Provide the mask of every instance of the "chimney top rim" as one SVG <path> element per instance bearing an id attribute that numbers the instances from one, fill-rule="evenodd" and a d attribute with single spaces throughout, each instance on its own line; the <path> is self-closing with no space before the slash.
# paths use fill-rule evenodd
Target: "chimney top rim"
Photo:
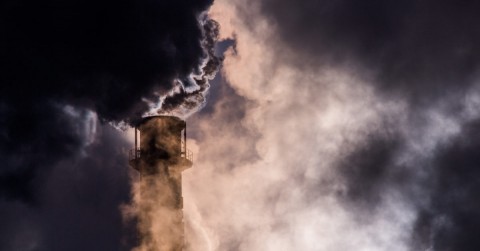
<path id="1" fill-rule="evenodd" d="M 136 127 L 138 127 L 150 120 L 157 118 L 167 118 L 171 119 L 176 120 L 179 122 L 185 122 L 184 120 L 176 116 L 168 115 L 152 115 L 150 116 L 142 117 L 141 120 L 140 119 L 138 123 L 136 123 Z"/>

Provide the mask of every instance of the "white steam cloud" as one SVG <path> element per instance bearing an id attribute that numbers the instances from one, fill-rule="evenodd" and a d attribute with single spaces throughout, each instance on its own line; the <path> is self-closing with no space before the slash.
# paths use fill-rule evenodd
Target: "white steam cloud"
<path id="1" fill-rule="evenodd" d="M 390 172 L 394 174 L 413 160 L 418 164 L 411 180 L 419 182 L 407 188 L 417 194 L 428 193 L 421 184 L 429 172 L 429 160 L 438 145 L 459 133 L 461 124 L 478 116 L 478 89 L 473 89 L 466 100 L 455 101 L 466 107 L 460 113 L 452 115 L 440 104 L 433 104 L 430 108 L 412 113 L 407 102 L 399 98 L 387 99 L 377 93 L 369 83 L 368 74 L 357 74 L 358 68 L 305 67 L 292 65 L 284 60 L 292 52 L 287 49 L 281 53 L 270 46 L 275 38 L 271 32 L 274 25 L 255 14 L 255 5 L 244 5 L 242 1 L 227 1 L 217 0 L 209 14 L 221 24 L 220 39 L 233 38 L 237 44 L 226 52 L 222 74 L 234 92 L 221 96 L 212 114 L 191 118 L 189 126 L 200 135 L 193 144 L 195 156 L 194 168 L 184 173 L 185 214 L 187 218 L 187 236 L 191 250 L 200 251 L 229 250 L 252 251 L 304 250 L 327 251 L 342 250 L 369 251 L 382 250 L 397 251 L 410 250 L 410 240 L 419 207 L 428 203 L 428 199 L 416 201 L 403 189 L 393 186 L 385 186 L 377 200 L 371 206 L 348 202 L 346 178 L 338 173 L 347 156 L 360 147 L 375 133 L 388 140 L 399 136 L 405 142 L 395 154 Z M 242 20 L 238 12 L 250 12 L 253 20 Z M 233 99 L 242 99 L 240 106 Z"/>

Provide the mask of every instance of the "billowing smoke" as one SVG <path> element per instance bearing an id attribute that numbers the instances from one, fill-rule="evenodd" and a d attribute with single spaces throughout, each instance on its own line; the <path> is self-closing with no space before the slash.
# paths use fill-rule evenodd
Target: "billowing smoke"
<path id="1" fill-rule="evenodd" d="M 199 72 L 191 75 L 181 81 L 180 79 L 176 81 L 176 88 L 164 97 L 161 103 L 161 107 L 156 113 L 174 113 L 184 117 L 184 116 L 195 112 L 202 108 L 205 103 L 205 97 L 210 86 L 209 81 L 214 78 L 221 64 L 221 59 L 215 55 L 215 45 L 218 39 L 219 27 L 218 23 L 211 19 L 206 19 L 203 25 L 203 29 L 205 36 L 202 42 L 203 47 L 207 55 Z"/>
<path id="2" fill-rule="evenodd" d="M 119 205 L 128 202 L 128 171 L 124 152 L 129 146 L 119 132 L 111 131 L 109 123 L 133 123 L 147 113 L 175 88 L 178 81 L 184 83 L 181 87 L 188 93 L 195 91 L 195 105 L 190 98 L 177 99 L 176 104 L 166 106 L 170 112 L 180 106 L 188 113 L 187 109 L 198 110 L 208 87 L 208 80 L 213 77 L 220 61 L 211 54 L 218 26 L 204 14 L 211 4 L 212 0 L 151 1 L 123 0 L 41 1 L 22 0 L 0 2 L 0 33 L 0 146 L 0 200 L 2 211 L 0 215 L 0 250 L 127 250 L 131 244 L 122 233 Z M 78 210 L 85 209 L 75 216 L 73 205 L 79 205 Z M 189 79 L 196 79 L 196 83 L 184 82 Z M 106 189 L 111 186 L 119 189 Z"/>
<path id="3" fill-rule="evenodd" d="M 218 0 L 210 13 L 221 25 L 220 38 L 236 39 L 235 47 L 226 51 L 222 73 L 224 78 L 220 98 L 208 112 L 190 118 L 197 149 L 195 166 L 185 178 L 186 214 L 191 221 L 189 231 L 199 250 L 429 250 L 478 250 L 480 246 L 475 234 L 479 227 L 478 216 L 480 209 L 475 194 L 478 189 L 478 159 L 474 153 L 478 145 L 480 47 L 478 1 L 437 1 L 222 1 Z"/>

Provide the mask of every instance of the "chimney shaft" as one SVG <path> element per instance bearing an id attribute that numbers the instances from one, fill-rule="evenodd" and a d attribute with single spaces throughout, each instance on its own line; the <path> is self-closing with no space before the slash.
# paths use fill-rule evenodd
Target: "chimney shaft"
<path id="1" fill-rule="evenodd" d="M 140 140 L 139 149 L 135 148 L 130 155 L 130 165 L 140 172 L 141 178 L 140 182 L 141 196 L 139 206 L 140 213 L 139 218 L 139 230 L 142 243 L 153 242 L 157 250 L 176 251 L 184 250 L 185 246 L 183 216 L 182 177 L 180 172 L 192 166 L 191 155 L 186 148 L 186 122 L 174 116 L 155 116 L 143 119 L 137 127 L 140 134 Z M 145 226 L 153 223 L 160 224 L 162 236 L 154 236 L 159 234 L 153 233 L 151 229 Z M 137 137 L 134 144 L 137 145 Z"/>

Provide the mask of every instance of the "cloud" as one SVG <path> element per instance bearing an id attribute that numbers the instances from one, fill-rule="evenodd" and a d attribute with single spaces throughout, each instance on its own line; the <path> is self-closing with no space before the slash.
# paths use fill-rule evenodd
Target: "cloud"
<path id="1" fill-rule="evenodd" d="M 34 181 L 35 199 L 36 203 L 32 205 L 17 199 L 0 201 L 0 219 L 2 223 L 0 227 L 0 250 L 129 250 L 135 243 L 135 229 L 131 223 L 124 225 L 119 205 L 126 204 L 130 200 L 129 173 L 127 158 L 123 150 L 131 145 L 122 139 L 120 132 L 107 125 L 99 127 L 95 137 L 95 142 L 84 149 L 84 154 L 77 154 L 50 167 L 47 172 L 42 170 L 37 171 Z M 19 187 L 24 183 L 14 183 Z"/>
<path id="2" fill-rule="evenodd" d="M 479 226 L 478 215 L 480 205 L 475 199 L 475 191 L 478 190 L 480 183 L 476 178 L 478 175 L 478 157 L 476 157 L 475 151 L 478 147 L 478 120 L 463 124 L 461 134 L 449 143 L 442 146 L 439 150 L 438 156 L 435 160 L 435 171 L 431 177 L 431 199 L 430 206 L 422 209 L 416 223 L 415 240 L 414 244 L 418 246 L 429 246 L 434 250 L 474 250 L 479 247 L 479 242 L 473 233 Z"/>
<path id="3" fill-rule="evenodd" d="M 275 1 L 265 0 L 258 3 L 261 15 L 267 18 L 278 36 L 273 47 L 289 51 L 290 59 L 308 68 L 308 64 L 343 65 L 374 73 L 376 79 L 375 83 L 379 88 L 388 92 L 400 91 L 402 95 L 412 95 L 420 103 L 424 97 L 441 97 L 450 91 L 459 91 L 459 86 L 470 86 L 478 73 L 479 51 L 478 44 L 480 37 L 478 30 L 479 17 L 473 10 L 479 7 L 477 2 L 469 1 L 459 4 L 455 1 L 448 0 L 438 1 L 424 1 L 420 3 L 416 1 L 370 1 L 366 2 L 344 1 Z M 247 16 L 250 11 L 242 13 Z"/>

